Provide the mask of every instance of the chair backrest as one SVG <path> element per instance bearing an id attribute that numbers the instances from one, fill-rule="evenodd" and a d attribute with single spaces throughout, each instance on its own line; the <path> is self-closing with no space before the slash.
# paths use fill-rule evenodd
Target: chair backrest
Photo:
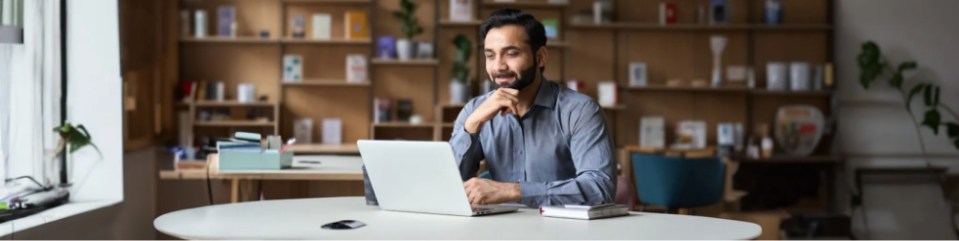
<path id="1" fill-rule="evenodd" d="M 632 153 L 631 162 L 637 190 L 641 202 L 645 205 L 651 205 L 662 206 L 670 209 L 699 207 L 720 202 L 722 197 L 725 177 L 725 166 L 723 160 L 717 157 L 699 158 L 690 158 L 666 156 L 657 154 Z"/>

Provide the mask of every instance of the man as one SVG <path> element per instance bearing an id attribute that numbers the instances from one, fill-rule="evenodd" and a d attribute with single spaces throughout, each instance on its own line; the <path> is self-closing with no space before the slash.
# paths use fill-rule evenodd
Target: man
<path id="1" fill-rule="evenodd" d="M 547 61 L 546 37 L 543 25 L 531 15 L 514 9 L 504 9 L 493 12 L 481 28 L 487 72 L 499 89 L 473 99 L 466 105 L 457 118 L 450 142 L 453 148 L 470 202 L 478 205 L 519 202 L 531 207 L 568 204 L 596 204 L 612 202 L 615 188 L 613 176 L 614 164 L 613 150 L 602 109 L 592 98 L 545 79 L 542 74 Z M 485 159 L 492 180 L 475 178 L 480 161 Z"/>

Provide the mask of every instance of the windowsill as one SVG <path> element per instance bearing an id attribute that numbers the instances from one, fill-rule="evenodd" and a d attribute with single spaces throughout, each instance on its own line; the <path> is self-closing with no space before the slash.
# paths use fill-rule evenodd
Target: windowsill
<path id="1" fill-rule="evenodd" d="M 10 221 L 0 224 L 0 237 L 7 236 L 14 233 L 33 228 L 49 223 L 64 219 L 73 216 L 97 210 L 119 204 L 123 200 L 106 200 L 104 201 L 73 201 L 33 215 Z"/>

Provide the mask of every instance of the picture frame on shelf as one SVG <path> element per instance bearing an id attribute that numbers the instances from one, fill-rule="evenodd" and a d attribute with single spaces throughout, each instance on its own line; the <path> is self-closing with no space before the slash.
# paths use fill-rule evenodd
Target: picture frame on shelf
<path id="1" fill-rule="evenodd" d="M 643 87 L 647 86 L 648 82 L 647 78 L 648 74 L 647 70 L 647 66 L 645 62 L 632 62 L 629 66 L 629 87 Z"/>

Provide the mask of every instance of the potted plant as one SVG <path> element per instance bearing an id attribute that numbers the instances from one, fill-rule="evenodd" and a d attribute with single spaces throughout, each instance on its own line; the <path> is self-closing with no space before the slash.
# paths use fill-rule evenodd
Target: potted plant
<path id="1" fill-rule="evenodd" d="M 402 0 L 400 5 L 400 10 L 394 11 L 393 16 L 400 21 L 402 34 L 405 37 L 397 40 L 396 44 L 397 50 L 397 54 L 400 60 L 407 60 L 411 58 L 413 52 L 413 46 L 412 39 L 417 35 L 422 33 L 423 31 L 422 27 L 418 24 L 418 20 L 415 13 L 417 5 L 408 0 Z"/>
<path id="2" fill-rule="evenodd" d="M 453 42 L 456 49 L 456 53 L 452 70 L 452 78 L 450 82 L 450 102 L 453 104 L 458 104 L 465 103 L 469 95 L 469 70 L 468 63 L 471 55 L 472 45 L 471 41 L 467 37 L 462 34 L 459 34 L 454 38 Z"/>
<path id="3" fill-rule="evenodd" d="M 61 170 L 61 184 L 67 184 L 68 180 L 65 180 L 66 162 L 65 156 L 61 156 L 66 149 L 67 154 L 71 154 L 84 147 L 89 146 L 94 148 L 98 155 L 102 156 L 102 154 L 97 146 L 92 142 L 92 138 L 86 128 L 82 124 L 74 126 L 69 122 L 64 122 L 62 125 L 53 129 L 60 136 L 57 148 L 53 152 L 53 157 L 59 157 Z"/>

